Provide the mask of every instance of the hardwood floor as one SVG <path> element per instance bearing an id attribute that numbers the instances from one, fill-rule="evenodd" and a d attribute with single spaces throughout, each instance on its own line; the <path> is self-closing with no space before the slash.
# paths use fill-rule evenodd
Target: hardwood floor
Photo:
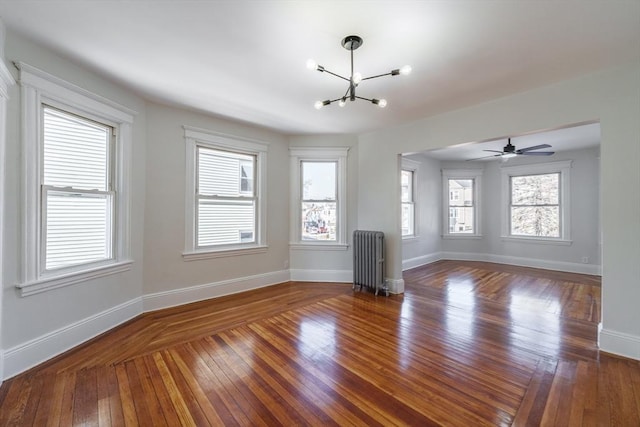
<path id="1" fill-rule="evenodd" d="M 0 426 L 139 425 L 368 425 L 446 425 L 473 426 L 515 425 L 640 426 L 640 362 L 599 353 L 596 345 L 597 323 L 600 316 L 600 282 L 596 277 L 482 263 L 443 261 L 405 272 L 405 294 L 387 297 L 352 291 L 349 284 L 287 283 L 250 292 L 149 313 L 51 361 L 5 382 L 0 389 Z"/>

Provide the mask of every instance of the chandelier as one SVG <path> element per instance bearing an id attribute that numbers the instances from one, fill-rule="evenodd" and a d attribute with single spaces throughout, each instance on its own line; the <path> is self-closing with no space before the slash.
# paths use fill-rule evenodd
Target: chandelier
<path id="1" fill-rule="evenodd" d="M 318 64 L 312 59 L 307 60 L 307 68 L 330 74 L 348 82 L 349 86 L 343 96 L 335 99 L 329 99 L 322 101 L 317 101 L 314 105 L 316 109 L 320 109 L 325 106 L 337 101 L 339 106 L 342 107 L 345 105 L 347 100 L 352 101 L 358 99 L 367 101 L 379 106 L 380 108 L 384 108 L 387 104 L 386 99 L 366 98 L 356 95 L 356 89 L 361 82 L 367 80 L 385 76 L 407 75 L 411 72 L 412 68 L 408 65 L 401 68 L 393 70 L 387 73 L 372 76 L 363 78 L 360 73 L 354 73 L 353 51 L 359 48 L 363 42 L 362 38 L 356 35 L 351 35 L 346 37 L 342 41 L 342 45 L 345 49 L 350 51 L 351 63 L 351 74 L 349 78 L 340 75 L 330 71 Z"/>

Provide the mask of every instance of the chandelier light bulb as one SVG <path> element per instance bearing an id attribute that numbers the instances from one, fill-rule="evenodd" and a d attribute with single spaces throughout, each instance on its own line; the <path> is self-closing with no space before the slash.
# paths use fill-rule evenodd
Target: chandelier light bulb
<path id="1" fill-rule="evenodd" d="M 314 105 L 315 108 L 319 110 L 320 109 L 324 106 L 323 102 L 321 101 L 316 101 Z"/>
<path id="2" fill-rule="evenodd" d="M 400 74 L 405 75 L 411 74 L 412 68 L 410 65 L 406 65 L 401 68 L 400 69 Z"/>
<path id="3" fill-rule="evenodd" d="M 344 97 L 339 100 L 338 104 L 340 107 L 344 107 L 346 103 L 346 97 L 345 99 Z"/>
<path id="4" fill-rule="evenodd" d="M 353 83 L 357 85 L 358 84 L 362 81 L 362 74 L 357 72 L 353 74 L 352 79 Z"/>
<path id="5" fill-rule="evenodd" d="M 381 108 L 385 108 L 387 104 L 387 100 L 385 99 L 380 99 L 378 103 L 378 106 Z"/>
<path id="6" fill-rule="evenodd" d="M 317 69 L 317 65 L 319 65 L 312 59 L 308 59 L 306 63 L 306 67 L 311 70 Z"/>

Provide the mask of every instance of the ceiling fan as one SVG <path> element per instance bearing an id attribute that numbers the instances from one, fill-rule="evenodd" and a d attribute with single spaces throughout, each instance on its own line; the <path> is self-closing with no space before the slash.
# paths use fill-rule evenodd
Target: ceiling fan
<path id="1" fill-rule="evenodd" d="M 466 160 L 469 161 L 478 160 L 493 157 L 501 157 L 504 159 L 506 159 L 520 155 L 546 156 L 552 155 L 556 152 L 550 151 L 534 151 L 537 150 L 547 148 L 551 148 L 551 145 L 547 144 L 542 144 L 521 149 L 516 149 L 516 147 L 511 144 L 510 138 L 508 138 L 508 144 L 504 146 L 503 151 L 493 150 L 488 150 L 486 149 L 482 151 L 498 153 L 478 158 L 470 159 Z"/>

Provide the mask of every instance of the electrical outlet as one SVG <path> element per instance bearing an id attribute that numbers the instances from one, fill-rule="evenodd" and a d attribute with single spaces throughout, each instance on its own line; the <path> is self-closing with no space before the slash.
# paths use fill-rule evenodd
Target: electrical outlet
<path id="1" fill-rule="evenodd" d="M 589 263 L 589 258 L 588 256 L 584 256 L 583 258 L 582 256 L 582 263 L 587 264 Z"/>

